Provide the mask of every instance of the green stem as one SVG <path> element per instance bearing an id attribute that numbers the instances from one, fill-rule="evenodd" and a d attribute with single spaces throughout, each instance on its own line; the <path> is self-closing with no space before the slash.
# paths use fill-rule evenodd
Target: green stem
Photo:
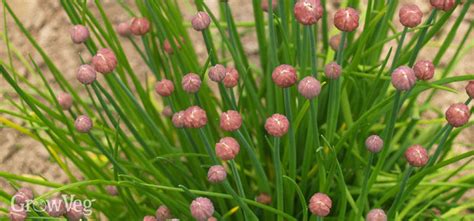
<path id="1" fill-rule="evenodd" d="M 285 111 L 289 122 L 289 129 L 288 133 L 289 139 L 289 149 L 290 147 L 289 153 L 290 153 L 288 158 L 289 168 L 289 177 L 293 179 L 295 179 L 296 175 L 297 152 L 296 147 L 294 130 L 293 125 L 293 120 L 291 107 L 290 100 L 290 89 L 285 87 L 284 92 Z M 294 198 L 294 188 L 290 187 L 288 191 L 289 200 Z M 289 204 L 293 205 L 292 203 Z M 289 207 L 292 208 L 292 206 Z"/>
<path id="2" fill-rule="evenodd" d="M 277 209 L 280 211 L 284 211 L 283 187 L 283 185 L 282 177 L 283 177 L 281 166 L 280 155 L 280 138 L 278 137 L 274 137 L 274 143 L 273 158 L 275 171 L 276 187 L 276 191 Z M 279 216 L 278 217 L 278 221 L 283 221 L 283 217 Z"/>
<path id="3" fill-rule="evenodd" d="M 358 209 L 355 214 L 356 219 L 359 219 L 360 214 L 364 211 L 365 199 L 367 194 L 368 188 L 367 189 L 368 185 L 367 185 L 369 178 L 371 169 L 374 159 L 375 155 L 372 153 L 371 152 L 368 163 L 366 167 L 364 178 L 364 181 L 362 187 L 361 193 L 357 201 L 357 207 Z"/>
<path id="4" fill-rule="evenodd" d="M 400 188 L 394 201 L 394 202 L 389 210 L 387 215 L 389 220 L 393 220 L 394 216 L 400 205 L 398 205 L 404 202 L 402 201 L 401 200 L 403 193 L 404 195 L 404 190 L 408 180 L 410 176 L 414 169 L 414 168 L 410 166 L 405 172 L 404 176 L 400 185 Z"/>
<path id="5" fill-rule="evenodd" d="M 245 198 L 245 192 L 241 181 L 240 176 L 237 169 L 236 164 L 234 160 L 230 160 L 229 163 L 230 166 L 233 174 L 234 176 L 235 182 L 240 196 L 244 198 Z"/>

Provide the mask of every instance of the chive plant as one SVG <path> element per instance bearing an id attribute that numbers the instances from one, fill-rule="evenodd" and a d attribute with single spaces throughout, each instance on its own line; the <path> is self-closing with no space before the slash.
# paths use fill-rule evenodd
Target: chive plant
<path id="1" fill-rule="evenodd" d="M 24 55 L 10 42 L 6 22 L 2 38 L 9 57 L 0 59 L 1 76 L 10 86 L 5 93 L 18 95 L 7 96 L 0 109 L 0 123 L 40 142 L 68 178 L 67 184 L 44 179 L 40 174 L 22 175 L 0 170 L 0 176 L 17 190 L 14 194 L 0 190 L 0 200 L 8 207 L 0 208 L 0 215 L 16 220 L 64 217 L 69 219 L 150 220 L 180 219 L 187 220 L 417 220 L 474 218 L 466 212 L 474 208 L 472 199 L 462 197 L 473 187 L 474 175 L 470 174 L 474 151 L 460 152 L 453 149 L 458 135 L 473 124 L 470 120 L 474 73 L 452 74 L 462 55 L 472 52 L 473 43 L 468 41 L 474 22 L 468 22 L 466 32 L 459 30 L 474 0 L 425 0 L 431 7 L 424 12 L 415 4 L 401 5 L 395 0 L 342 1 L 337 11 L 330 11 L 326 0 L 252 0 L 253 21 L 235 21 L 229 0 L 219 1 L 219 11 L 213 10 L 202 0 L 197 0 L 185 10 L 195 16 L 189 19 L 183 16 L 185 3 L 168 0 L 156 1 L 136 0 L 132 5 L 117 1 L 131 21 L 113 24 L 100 0 L 60 1 L 71 25 L 71 43 L 85 48 L 92 58 L 86 61 L 79 55 L 75 58 L 83 64 L 73 68 L 76 82 L 67 81 L 70 72 L 60 70 L 54 60 L 45 52 L 12 9 L 13 5 L 3 0 L 4 18 L 12 20 L 28 42 L 46 65 L 40 69 L 36 60 Z M 256 32 L 259 51 L 258 59 L 249 59 L 240 36 L 249 32 Z M 418 55 L 445 29 L 452 31 L 434 47 L 437 51 L 432 61 Z M 434 98 L 443 99 L 439 92 L 458 93 L 446 113 L 430 103 Z M 207 52 L 204 58 L 197 54 L 190 36 L 202 38 Z M 13 60 L 18 60 L 30 74 L 41 79 L 39 85 L 20 74 Z M 22 186 L 26 183 L 50 188 L 40 194 Z M 147 68 L 147 74 L 137 73 L 131 63 L 131 58 Z M 130 41 L 138 56 L 132 58 L 121 44 Z M 451 88 L 451 83 L 466 84 L 466 93 Z M 424 119 L 427 111 L 435 111 L 436 119 Z M 38 210 L 43 203 L 60 207 Z M 463 36 L 459 44 L 453 41 L 455 35 Z M 449 47 L 456 51 L 451 55 L 446 52 Z M 91 199 L 95 200 L 91 206 L 84 203 Z M 51 76 L 57 86 L 47 81 Z M 441 58 L 448 64 L 441 67 Z"/>

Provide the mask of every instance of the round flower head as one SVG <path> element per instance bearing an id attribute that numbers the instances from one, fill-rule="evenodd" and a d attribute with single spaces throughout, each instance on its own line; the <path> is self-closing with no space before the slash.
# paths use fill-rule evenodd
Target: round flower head
<path id="1" fill-rule="evenodd" d="M 76 74 L 76 77 L 79 82 L 85 85 L 88 85 L 93 83 L 96 79 L 96 71 L 93 66 L 86 64 L 84 64 L 79 67 Z"/>
<path id="2" fill-rule="evenodd" d="M 452 104 L 447 110 L 445 114 L 446 119 L 451 126 L 456 127 L 460 127 L 466 124 L 469 120 L 470 116 L 470 112 L 468 106 L 462 103 L 455 103 L 457 104 Z"/>
<path id="3" fill-rule="evenodd" d="M 474 99 L 474 81 L 469 81 L 465 88 L 466 92 L 471 99 Z"/>
<path id="4" fill-rule="evenodd" d="M 208 198 L 202 197 L 198 197 L 194 200 L 193 200 L 190 206 L 190 210 L 193 217 L 199 221 L 205 221 L 213 215 L 214 211 L 214 207 L 212 202 Z"/>
<path id="5" fill-rule="evenodd" d="M 347 32 L 351 32 L 355 30 L 359 25 L 359 14 L 355 9 L 348 7 L 350 8 L 344 9 L 340 9 L 335 13 L 334 18 L 334 25 L 341 31 Z"/>
<path id="6" fill-rule="evenodd" d="M 16 193 L 13 196 L 14 203 L 20 205 L 25 205 L 30 201 L 33 199 L 34 195 L 31 189 L 29 188 L 24 187 L 19 189 L 18 189 Z"/>
<path id="7" fill-rule="evenodd" d="M 266 12 L 270 11 L 269 10 L 269 4 L 268 0 L 262 0 L 261 5 L 262 10 Z M 272 0 L 272 9 L 274 12 L 277 8 L 278 4 L 278 0 Z"/>
<path id="8" fill-rule="evenodd" d="M 368 151 L 372 152 L 373 153 L 377 153 L 381 151 L 383 147 L 384 143 L 382 139 L 377 135 L 370 135 L 365 141 L 365 145 Z"/>
<path id="9" fill-rule="evenodd" d="M 72 101 L 73 103 L 72 97 L 69 93 L 61 92 L 57 95 L 56 99 L 57 99 L 59 104 L 63 110 L 69 110 L 72 106 Z"/>
<path id="10" fill-rule="evenodd" d="M 300 23 L 304 25 L 312 25 L 318 22 L 319 20 L 323 15 L 323 8 L 318 0 L 299 0 L 294 6 L 294 12 L 296 20 Z"/>
<path id="11" fill-rule="evenodd" d="M 208 72 L 209 79 L 215 82 L 220 82 L 225 78 L 226 74 L 226 69 L 223 65 L 219 64 L 214 65 L 216 66 L 212 66 L 209 70 L 209 74 Z"/>
<path id="12" fill-rule="evenodd" d="M 366 221 L 387 221 L 387 217 L 384 211 L 385 210 L 379 209 L 373 209 L 369 211 L 366 217 Z"/>
<path id="13" fill-rule="evenodd" d="M 163 205 L 161 205 L 156 211 L 155 216 L 157 221 L 165 221 L 172 218 L 172 216 L 171 212 L 167 206 Z"/>
<path id="14" fill-rule="evenodd" d="M 157 220 L 154 216 L 148 215 L 144 217 L 143 220 L 144 221 L 157 221 Z"/>
<path id="15" fill-rule="evenodd" d="M 322 193 L 316 193 L 310 198 L 309 207 L 310 211 L 315 215 L 322 217 L 324 217 L 328 215 L 329 214 L 332 207 L 332 202 L 331 200 L 326 194 Z"/>
<path id="16" fill-rule="evenodd" d="M 315 78 L 311 76 L 307 76 L 300 81 L 298 85 L 298 90 L 301 95 L 308 99 L 312 99 L 320 94 L 321 88 L 320 82 Z"/>
<path id="17" fill-rule="evenodd" d="M 123 37 L 127 37 L 130 36 L 131 33 L 130 26 L 129 22 L 122 22 L 117 25 L 116 30 L 119 35 Z"/>
<path id="18" fill-rule="evenodd" d="M 50 216 L 54 217 L 58 217 L 63 216 L 66 212 L 66 206 L 63 198 L 59 196 L 57 196 L 48 200 L 45 210 L 48 214 Z"/>
<path id="19" fill-rule="evenodd" d="M 413 28 L 417 26 L 422 22 L 423 14 L 419 7 L 417 5 L 413 4 L 406 4 L 401 7 L 399 11 L 399 19 L 401 24 L 406 27 Z"/>
<path id="20" fill-rule="evenodd" d="M 107 187 L 106 185 L 106 189 L 105 187 L 107 193 L 112 196 L 116 196 L 118 195 L 118 191 L 117 187 L 112 185 L 108 185 Z"/>
<path id="21" fill-rule="evenodd" d="M 185 127 L 190 128 L 199 128 L 204 127 L 207 123 L 207 116 L 205 110 L 197 106 L 192 106 L 185 110 L 184 115 L 184 123 Z"/>
<path id="22" fill-rule="evenodd" d="M 117 65 L 117 59 L 113 51 L 107 48 L 103 48 L 98 50 L 97 54 L 92 58 L 92 65 L 96 71 L 105 74 L 112 72 L 116 67 Z"/>
<path id="23" fill-rule="evenodd" d="M 286 134 L 288 130 L 289 126 L 289 122 L 286 116 L 279 114 L 273 114 L 271 117 L 267 118 L 266 122 L 265 123 L 266 132 L 275 137 L 280 137 Z"/>
<path id="24" fill-rule="evenodd" d="M 191 22 L 193 29 L 197 31 L 201 31 L 207 29 L 209 26 L 211 22 L 211 20 L 209 16 L 206 12 L 200 11 L 192 18 Z"/>
<path id="25" fill-rule="evenodd" d="M 223 160 L 231 160 L 235 158 L 239 152 L 240 150 L 240 146 L 238 142 L 234 138 L 230 137 L 225 137 L 221 139 L 220 139 L 218 143 L 216 143 L 215 148 L 216 156 Z"/>
<path id="26" fill-rule="evenodd" d="M 157 82 L 155 86 L 155 91 L 161 96 L 166 97 L 170 96 L 173 92 L 174 91 L 174 87 L 173 82 L 167 79 L 162 79 L 162 80 Z"/>
<path id="27" fill-rule="evenodd" d="M 330 40 L 329 44 L 331 48 L 335 51 L 338 51 L 339 49 L 340 44 L 341 40 L 341 36 L 342 35 L 338 34 L 333 36 L 330 38 Z M 347 42 L 345 42 L 344 47 L 345 49 L 347 46 Z"/>
<path id="28" fill-rule="evenodd" d="M 209 168 L 207 176 L 209 182 L 214 183 L 218 183 L 223 182 L 226 178 L 227 174 L 224 167 L 220 165 L 214 165 Z"/>
<path id="29" fill-rule="evenodd" d="M 227 67 L 226 70 L 225 76 L 223 80 L 222 81 L 225 87 L 228 88 L 232 88 L 236 86 L 237 86 L 239 78 L 239 74 L 237 70 L 235 68 L 231 67 Z"/>
<path id="30" fill-rule="evenodd" d="M 263 204 L 268 205 L 270 205 L 272 202 L 272 197 L 266 193 L 261 193 L 256 197 L 256 201 Z"/>
<path id="31" fill-rule="evenodd" d="M 218 219 L 214 217 L 211 217 L 206 220 L 208 221 L 218 221 Z"/>
<path id="32" fill-rule="evenodd" d="M 167 39 L 165 39 L 163 43 L 163 48 L 167 54 L 171 54 L 170 55 L 174 53 L 174 50 L 169 40 Z M 174 42 L 178 50 L 179 49 L 181 48 L 180 42 L 179 44 L 178 40 L 174 39 Z M 183 41 L 183 39 L 184 38 L 180 37 L 180 40 Z"/>
<path id="33" fill-rule="evenodd" d="M 228 131 L 233 131 L 237 130 L 241 127 L 242 123 L 242 118 L 240 113 L 234 110 L 230 110 L 226 112 L 223 112 L 220 117 L 220 126 L 223 130 Z"/>
<path id="34" fill-rule="evenodd" d="M 173 125 L 177 128 L 183 128 L 184 126 L 184 117 L 185 111 L 180 111 L 178 112 L 173 114 L 172 121 Z"/>
<path id="35" fill-rule="evenodd" d="M 84 216 L 84 207 L 81 202 L 76 200 L 71 203 L 70 204 L 68 208 L 67 206 L 66 216 L 68 219 L 69 220 L 73 221 L 77 221 L 81 220 Z"/>
<path id="36" fill-rule="evenodd" d="M 17 205 L 15 204 L 11 206 L 9 210 L 9 217 L 11 221 L 22 221 L 26 220 L 27 216 L 27 212 L 23 206 Z"/>
<path id="37" fill-rule="evenodd" d="M 272 73 L 272 79 L 276 85 L 282 88 L 286 88 L 290 87 L 295 84 L 297 80 L 296 69 L 290 65 L 284 64 L 282 64 L 274 69 Z"/>
<path id="38" fill-rule="evenodd" d="M 173 116 L 173 112 L 170 106 L 168 105 L 164 107 L 162 111 L 162 114 L 166 117 L 171 117 Z"/>
<path id="39" fill-rule="evenodd" d="M 134 18 L 131 20 L 130 27 L 130 32 L 135 35 L 142 36 L 149 32 L 150 28 L 150 22 L 145 18 Z"/>
<path id="40" fill-rule="evenodd" d="M 411 166 L 416 167 L 423 167 L 428 162 L 429 158 L 427 151 L 420 145 L 411 145 L 405 152 L 405 157 L 407 161 Z"/>
<path id="41" fill-rule="evenodd" d="M 391 76 L 391 80 L 392 84 L 397 90 L 402 91 L 407 91 L 409 90 L 415 85 L 416 81 L 416 77 L 414 71 L 410 68 L 406 66 L 401 66 L 393 71 Z"/>
<path id="42" fill-rule="evenodd" d="M 89 31 L 86 26 L 80 25 L 76 25 L 71 28 L 70 33 L 72 41 L 76 44 L 80 44 L 86 41 L 90 36 Z"/>
<path id="43" fill-rule="evenodd" d="M 81 115 L 77 117 L 74 124 L 77 131 L 81 133 L 87 133 L 91 130 L 93 126 L 93 122 L 92 121 L 88 116 L 84 115 Z"/>
<path id="44" fill-rule="evenodd" d="M 432 79 L 435 71 L 435 68 L 432 62 L 427 60 L 419 60 L 421 61 L 417 61 L 413 67 L 413 70 L 417 79 L 420 80 L 428 80 Z"/>
<path id="45" fill-rule="evenodd" d="M 342 70 L 341 66 L 339 65 L 335 62 L 331 62 L 325 66 L 325 75 L 330 79 L 336 79 L 340 77 Z"/>
<path id="46" fill-rule="evenodd" d="M 456 3 L 456 0 L 430 0 L 431 6 L 437 9 L 445 11 L 449 11 L 449 10 L 453 9 Z"/>
<path id="47" fill-rule="evenodd" d="M 186 91 L 188 93 L 197 93 L 199 90 L 201 85 L 201 81 L 200 76 L 194 73 L 190 73 L 186 75 L 185 75 L 182 80 L 182 86 L 185 92 Z"/>

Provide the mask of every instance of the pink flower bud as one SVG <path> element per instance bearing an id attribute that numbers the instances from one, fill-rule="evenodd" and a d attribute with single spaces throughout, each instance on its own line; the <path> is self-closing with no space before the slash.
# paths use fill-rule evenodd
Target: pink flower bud
<path id="1" fill-rule="evenodd" d="M 34 195 L 31 189 L 29 188 L 24 187 L 19 189 L 18 189 L 16 193 L 14 194 L 13 199 L 15 203 L 15 204 L 22 205 L 26 205 L 28 202 L 29 201 L 33 200 Z"/>
<path id="2" fill-rule="evenodd" d="M 93 66 L 86 64 L 84 64 L 79 67 L 76 74 L 76 77 L 79 82 L 85 85 L 88 85 L 93 83 L 96 79 L 96 71 Z"/>
<path id="3" fill-rule="evenodd" d="M 165 221 L 172 218 L 172 216 L 171 212 L 167 206 L 163 205 L 161 205 L 156 211 L 155 215 L 157 220 L 158 221 Z"/>
<path id="4" fill-rule="evenodd" d="M 334 25 L 341 31 L 347 32 L 351 32 L 355 30 L 359 25 L 359 14 L 355 9 L 348 7 L 350 8 L 344 9 L 340 9 L 335 13 L 334 18 Z"/>
<path id="5" fill-rule="evenodd" d="M 466 92 L 471 99 L 474 99 L 474 81 L 469 81 L 465 88 Z"/>
<path id="6" fill-rule="evenodd" d="M 68 110 L 72 107 L 72 103 L 73 103 L 72 97 L 69 93 L 61 92 L 57 95 L 56 99 L 57 99 L 59 104 L 63 110 Z"/>
<path id="7" fill-rule="evenodd" d="M 203 197 L 199 197 L 192 201 L 192 202 L 190 206 L 190 210 L 193 217 L 199 221 L 204 221 L 211 217 L 213 217 L 212 216 L 214 212 L 214 207 L 212 203 L 208 198 Z"/>
<path id="8" fill-rule="evenodd" d="M 64 200 L 61 196 L 58 196 L 51 198 L 48 202 L 45 208 L 45 210 L 48 214 L 50 216 L 54 217 L 58 217 L 63 216 L 66 212 L 66 206 Z"/>
<path id="9" fill-rule="evenodd" d="M 237 86 L 239 78 L 239 74 L 237 70 L 235 68 L 231 67 L 227 67 L 226 69 L 226 73 L 224 78 L 222 82 L 226 88 L 232 88 L 236 86 Z"/>
<path id="10" fill-rule="evenodd" d="M 192 19 L 191 23 L 194 30 L 198 31 L 202 31 L 208 28 L 210 24 L 211 20 L 209 16 L 206 12 L 200 11 L 192 18 Z"/>
<path id="11" fill-rule="evenodd" d="M 278 66 L 273 70 L 272 75 L 272 79 L 276 85 L 282 88 L 286 88 L 290 87 L 295 84 L 297 80 L 296 69 L 290 65 L 284 64 Z"/>
<path id="12" fill-rule="evenodd" d="M 209 79 L 215 82 L 222 82 L 226 75 L 226 69 L 223 65 L 219 64 L 216 64 L 216 65 L 210 68 L 208 73 Z"/>
<path id="13" fill-rule="evenodd" d="M 166 97 L 170 96 L 173 92 L 174 91 L 174 87 L 173 82 L 167 79 L 162 79 L 162 80 L 157 82 L 155 86 L 155 92 L 164 97 Z"/>
<path id="14" fill-rule="evenodd" d="M 427 60 L 421 60 L 416 62 L 413 68 L 415 75 L 418 80 L 429 80 L 433 78 L 435 70 L 435 68 L 432 62 Z"/>
<path id="15" fill-rule="evenodd" d="M 162 111 L 162 114 L 166 117 L 171 117 L 173 116 L 173 112 L 170 106 L 169 107 L 168 105 L 164 107 Z"/>
<path id="16" fill-rule="evenodd" d="M 342 70 L 341 66 L 339 65 L 335 62 L 331 62 L 325 66 L 325 75 L 330 79 L 336 79 L 340 77 Z"/>
<path id="17" fill-rule="evenodd" d="M 422 12 L 417 5 L 413 4 L 406 4 L 401 7 L 399 11 L 399 19 L 401 24 L 406 27 L 413 28 L 417 26 L 422 22 L 423 14 Z"/>
<path id="18" fill-rule="evenodd" d="M 185 110 L 184 115 L 184 123 L 185 127 L 190 128 L 200 128 L 204 127 L 207 123 L 207 116 L 205 110 L 197 106 L 192 106 Z"/>
<path id="19" fill-rule="evenodd" d="M 79 133 L 87 133 L 91 130 L 93 126 L 93 122 L 92 121 L 88 116 L 85 115 L 81 115 L 77 117 L 74 124 L 76 129 Z"/>
<path id="20" fill-rule="evenodd" d="M 84 216 L 84 207 L 81 202 L 76 200 L 71 203 L 67 209 L 66 214 L 67 219 L 73 221 L 78 221 L 82 219 Z"/>
<path id="21" fill-rule="evenodd" d="M 366 220 L 367 221 L 387 221 L 387 217 L 385 213 L 382 209 L 372 209 L 372 211 L 371 209 L 367 215 Z"/>
<path id="22" fill-rule="evenodd" d="M 184 126 L 184 117 L 185 111 L 180 111 L 178 112 L 173 114 L 172 121 L 173 125 L 177 128 L 183 128 Z"/>
<path id="23" fill-rule="evenodd" d="M 430 0 L 431 6 L 437 9 L 445 11 L 449 11 L 449 10 L 453 9 L 456 3 L 455 0 Z"/>
<path id="24" fill-rule="evenodd" d="M 105 187 L 107 193 L 112 196 L 117 196 L 119 192 L 118 191 L 117 187 L 112 185 L 108 185 L 107 187 L 106 185 L 106 189 Z"/>
<path id="25" fill-rule="evenodd" d="M 97 54 L 92 58 L 92 65 L 96 71 L 105 74 L 112 72 L 116 68 L 117 64 L 117 59 L 113 51 L 107 48 L 103 48 L 98 50 Z"/>
<path id="26" fill-rule="evenodd" d="M 71 28 L 70 33 L 72 41 L 76 44 L 80 44 L 84 42 L 89 39 L 90 35 L 88 30 L 87 27 L 86 27 L 82 25 L 76 25 Z"/>
<path id="27" fill-rule="evenodd" d="M 288 130 L 289 126 L 289 122 L 286 116 L 279 114 L 273 114 L 271 117 L 267 118 L 266 122 L 265 123 L 266 132 L 275 137 L 280 137 L 286 134 Z"/>
<path id="28" fill-rule="evenodd" d="M 318 22 L 318 21 L 323 15 L 323 7 L 321 6 L 319 1 L 311 0 L 300 0 L 295 4 L 294 9 L 294 13 L 297 21 L 302 24 L 305 25 L 312 25 Z M 273 0 L 276 1 L 278 0 Z"/>
<path id="29" fill-rule="evenodd" d="M 315 78 L 311 76 L 307 76 L 300 81 L 298 85 L 298 90 L 301 95 L 308 99 L 312 99 L 317 96 L 319 95 L 321 88 L 320 82 Z"/>
<path id="30" fill-rule="evenodd" d="M 393 71 L 391 76 L 391 80 L 392 84 L 397 90 L 402 91 L 407 91 L 409 90 L 415 85 L 416 81 L 416 77 L 414 71 L 410 68 L 406 66 L 401 66 Z"/>
<path id="31" fill-rule="evenodd" d="M 171 54 L 170 55 L 174 53 L 174 50 L 171 44 L 168 39 L 165 39 L 163 43 L 163 48 L 167 54 Z M 179 42 L 175 39 L 174 40 L 175 44 L 177 48 L 177 49 L 181 49 L 181 46 Z M 180 39 L 181 41 L 185 41 L 184 40 L 181 36 Z"/>
<path id="32" fill-rule="evenodd" d="M 211 217 L 206 220 L 208 221 L 218 221 L 218 219 L 214 217 Z"/>
<path id="33" fill-rule="evenodd" d="M 329 214 L 332 207 L 332 202 L 331 200 L 326 194 L 322 193 L 316 193 L 310 198 L 309 207 L 310 211 L 315 215 L 322 217 L 324 217 L 328 215 Z"/>
<path id="34" fill-rule="evenodd" d="M 272 197 L 266 193 L 261 193 L 256 197 L 256 201 L 263 204 L 268 205 L 270 205 L 272 202 Z"/>
<path id="35" fill-rule="evenodd" d="M 157 220 L 154 216 L 148 215 L 144 217 L 143 220 L 144 221 L 157 221 Z"/>
<path id="36" fill-rule="evenodd" d="M 150 28 L 150 22 L 145 18 L 133 18 L 131 21 L 130 28 L 130 32 L 135 35 L 142 36 L 149 32 Z"/>
<path id="37" fill-rule="evenodd" d="M 268 0 L 262 0 L 261 5 L 262 10 L 266 12 L 270 11 L 269 10 L 269 4 Z M 272 9 L 274 12 L 277 8 L 278 4 L 278 0 L 273 0 L 272 3 Z"/>
<path id="38" fill-rule="evenodd" d="M 223 182 L 226 178 L 227 174 L 224 167 L 220 165 L 214 165 L 209 168 L 207 178 L 208 176 L 208 181 L 212 183 L 218 183 Z"/>
<path id="39" fill-rule="evenodd" d="M 11 206 L 9 210 L 9 217 L 11 221 L 22 221 L 26 220 L 27 216 L 27 212 L 23 206 L 17 205 L 15 204 Z"/>
<path id="40" fill-rule="evenodd" d="M 200 76 L 194 73 L 190 73 L 186 75 L 185 75 L 182 80 L 182 86 L 185 92 L 186 91 L 188 93 L 197 93 L 199 90 L 201 85 L 201 81 Z"/>
<path id="41" fill-rule="evenodd" d="M 122 22 L 118 24 L 116 28 L 118 34 L 123 37 L 127 37 L 130 36 L 131 32 L 130 27 L 130 23 L 128 22 Z"/>
<path id="42" fill-rule="evenodd" d="M 405 152 L 405 157 L 407 161 L 411 166 L 416 167 L 423 167 L 428 162 L 429 158 L 429 157 L 426 150 L 420 145 L 411 145 Z"/>
<path id="43" fill-rule="evenodd" d="M 216 156 L 223 160 L 231 160 L 235 158 L 239 152 L 240 150 L 240 146 L 238 142 L 234 138 L 230 137 L 225 137 L 221 139 L 220 139 L 218 143 L 216 143 L 215 148 Z"/>
<path id="44" fill-rule="evenodd" d="M 469 110 L 468 106 L 462 103 L 455 103 L 457 104 L 452 104 L 447 110 L 445 114 L 446 118 L 446 119 L 451 126 L 456 127 L 460 127 L 464 125 L 469 121 L 470 115 L 471 114 Z"/>
<path id="45" fill-rule="evenodd" d="M 242 123 L 242 118 L 240 113 L 234 110 L 230 110 L 226 112 L 223 112 L 220 117 L 220 126 L 223 130 L 228 131 L 233 131 L 237 130 L 241 127 Z"/>
<path id="46" fill-rule="evenodd" d="M 382 139 L 377 135 L 370 135 L 365 141 L 365 145 L 368 151 L 372 152 L 373 153 L 377 153 L 381 151 L 383 147 L 384 143 Z"/>

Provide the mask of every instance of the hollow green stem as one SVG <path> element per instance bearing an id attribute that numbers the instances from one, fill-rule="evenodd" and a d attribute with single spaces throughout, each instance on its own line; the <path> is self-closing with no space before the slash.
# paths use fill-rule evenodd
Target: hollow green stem
<path id="1" fill-rule="evenodd" d="M 288 160 L 289 168 L 289 177 L 293 179 L 295 179 L 296 175 L 297 152 L 296 147 L 295 137 L 293 125 L 293 120 L 291 107 L 290 100 L 290 89 L 285 87 L 284 92 L 284 96 L 285 110 L 287 117 L 289 121 L 289 128 L 288 132 L 289 140 L 289 149 L 290 147 Z M 288 191 L 289 200 L 294 198 L 294 188 L 290 187 Z M 288 207 L 292 208 L 292 205 Z"/>
<path id="2" fill-rule="evenodd" d="M 364 210 L 365 201 L 368 190 L 368 185 L 367 185 L 370 175 L 371 168 L 375 157 L 373 153 L 371 153 L 369 159 L 368 163 L 365 170 L 364 179 L 362 186 L 361 194 L 360 194 L 358 199 L 357 200 L 357 206 L 358 210 L 355 213 L 356 220 L 360 218 L 360 215 Z"/>
<path id="3" fill-rule="evenodd" d="M 414 169 L 414 168 L 410 166 L 405 172 L 403 178 L 401 182 L 399 191 L 390 209 L 389 210 L 387 215 L 389 220 L 394 220 L 394 216 L 399 207 L 403 202 L 402 200 L 401 202 L 402 195 L 404 194 L 404 190 L 408 180 L 410 176 Z"/>
<path id="4" fill-rule="evenodd" d="M 245 193 L 240 177 L 236 164 L 234 160 L 230 160 L 229 163 L 230 166 L 233 174 L 238 191 L 240 196 L 244 198 L 245 198 Z"/>
<path id="5" fill-rule="evenodd" d="M 273 158 L 275 171 L 276 187 L 276 191 L 277 209 L 280 211 L 284 211 L 283 187 L 283 176 L 281 167 L 280 154 L 280 138 L 278 137 L 274 137 Z M 278 217 L 278 221 L 283 221 L 283 217 L 279 216 Z"/>

